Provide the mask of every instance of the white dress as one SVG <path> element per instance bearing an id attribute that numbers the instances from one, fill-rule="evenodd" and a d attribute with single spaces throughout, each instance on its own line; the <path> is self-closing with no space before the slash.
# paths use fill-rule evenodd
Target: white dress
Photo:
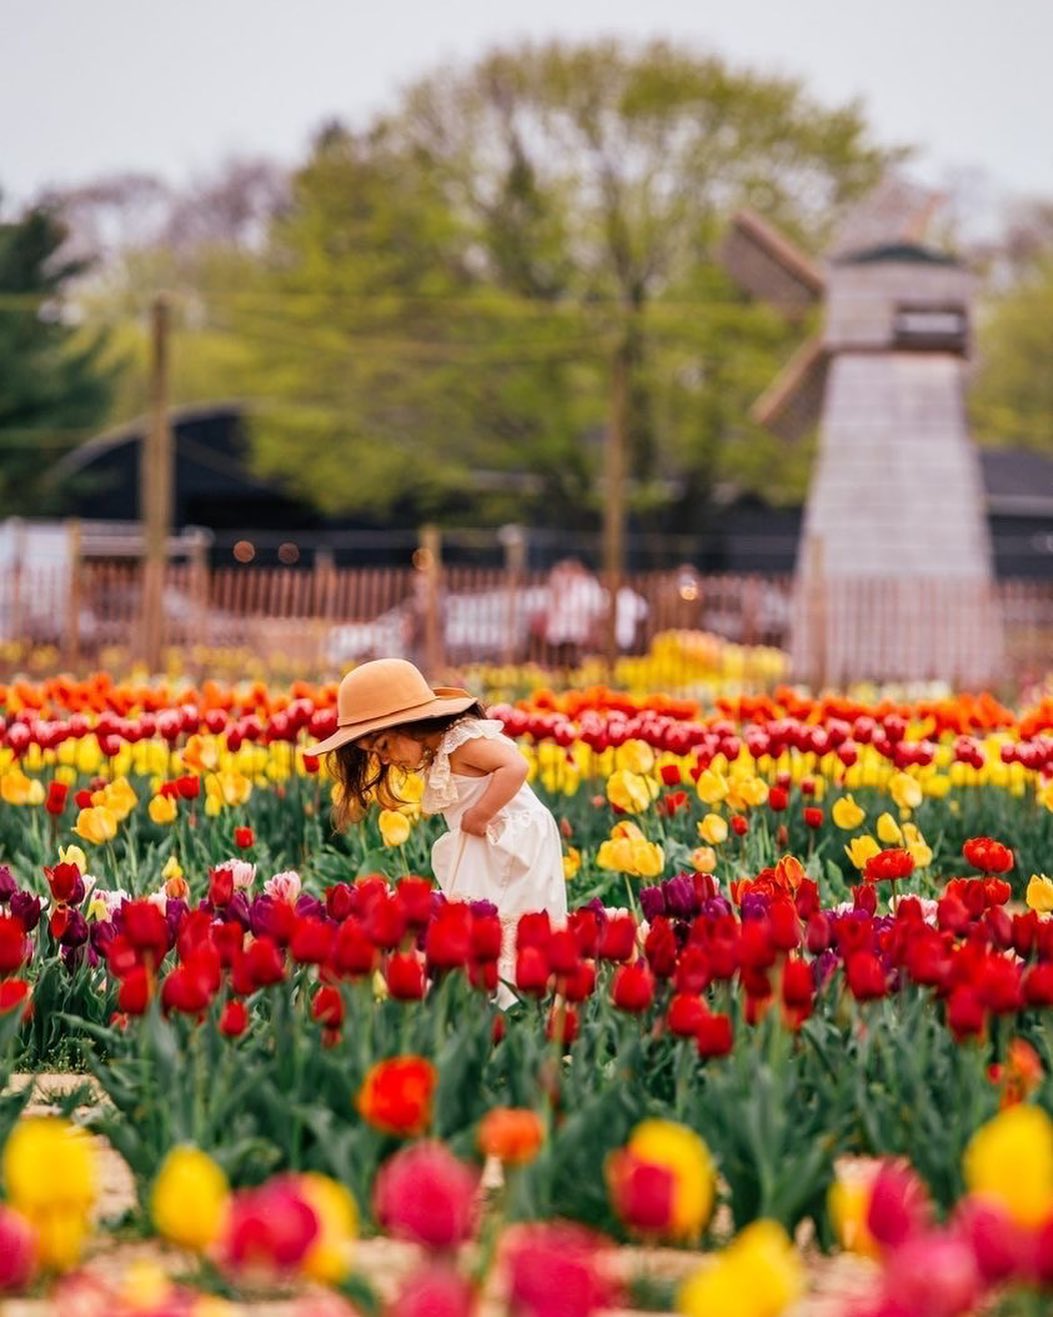
<path id="1" fill-rule="evenodd" d="M 489 775 L 467 776 L 452 772 L 448 755 L 469 740 L 478 737 L 506 740 L 501 721 L 469 718 L 456 723 L 444 735 L 425 777 L 422 811 L 426 814 L 442 813 L 449 829 L 432 846 L 432 866 L 440 889 L 450 899 L 467 901 L 486 900 L 496 905 L 504 932 L 500 971 L 505 978 L 514 967 L 514 929 L 522 913 L 547 911 L 554 927 L 566 923 L 567 905 L 561 841 L 557 822 L 526 782 L 494 816 L 484 838 L 460 831 L 462 813 L 479 800 L 489 783 Z"/>

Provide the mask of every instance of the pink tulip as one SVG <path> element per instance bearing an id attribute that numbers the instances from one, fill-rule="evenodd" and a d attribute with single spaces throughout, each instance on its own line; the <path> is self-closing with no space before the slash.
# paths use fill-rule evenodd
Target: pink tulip
<path id="1" fill-rule="evenodd" d="M 471 1317 L 475 1310 L 475 1294 L 468 1280 L 451 1270 L 443 1268 L 434 1268 L 413 1275 L 405 1281 L 388 1313 L 388 1317 Z"/>
<path id="2" fill-rule="evenodd" d="M 1032 1261 L 1030 1269 L 1037 1284 L 1053 1290 L 1053 1215 L 1033 1234 L 1031 1254 Z"/>
<path id="3" fill-rule="evenodd" d="M 475 1228 L 478 1173 L 452 1155 L 442 1144 L 432 1141 L 423 1141 L 401 1149 L 379 1170 L 374 1189 L 374 1210 L 378 1221 L 394 1236 L 415 1241 L 433 1249 L 451 1249 L 470 1238 Z"/>
<path id="4" fill-rule="evenodd" d="M 903 1162 L 886 1161 L 881 1166 L 873 1180 L 867 1216 L 867 1226 L 872 1236 L 883 1249 L 895 1249 L 925 1230 L 929 1224 L 931 1213 L 926 1187 L 910 1166 Z"/>
<path id="5" fill-rule="evenodd" d="M 261 1267 L 268 1270 L 289 1271 L 302 1261 L 319 1232 L 319 1221 L 313 1209 L 303 1198 L 293 1177 L 278 1177 L 255 1189 L 240 1191 L 233 1196 L 222 1252 L 227 1263 L 234 1269 Z"/>
<path id="6" fill-rule="evenodd" d="M 1000 1203 L 975 1197 L 968 1197 L 959 1202 L 952 1225 L 971 1248 L 982 1279 L 987 1285 L 996 1285 L 1011 1278 L 1023 1276 L 1028 1268 L 1034 1247 L 1033 1236 L 1014 1222 Z"/>
<path id="7" fill-rule="evenodd" d="M 889 1255 L 884 1280 L 885 1298 L 910 1313 L 923 1314 L 927 1317 L 962 1317 L 974 1308 L 982 1289 L 981 1277 L 970 1247 L 963 1240 L 948 1232 L 933 1231 L 926 1234 L 917 1234 Z"/>
<path id="8" fill-rule="evenodd" d="M 33 1274 L 36 1258 L 36 1239 L 34 1230 L 27 1220 L 11 1208 L 0 1204 L 0 1292 L 15 1292 L 24 1288 Z"/>
<path id="9" fill-rule="evenodd" d="M 562 1223 L 525 1227 L 516 1233 L 506 1252 L 509 1281 L 508 1298 L 510 1308 L 521 1317 L 586 1317 L 612 1302 L 611 1288 L 599 1270 L 600 1239 L 584 1228 Z"/>

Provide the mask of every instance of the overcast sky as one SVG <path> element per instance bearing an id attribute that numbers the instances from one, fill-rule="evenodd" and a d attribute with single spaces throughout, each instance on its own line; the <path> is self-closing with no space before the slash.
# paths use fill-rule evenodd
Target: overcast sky
<path id="1" fill-rule="evenodd" d="M 233 154 L 266 154 L 287 163 L 300 158 L 315 126 L 334 115 L 356 123 L 392 101 L 401 85 L 450 58 L 467 61 L 493 44 L 520 37 L 667 36 L 751 68 L 801 77 L 817 100 L 832 106 L 859 97 L 880 141 L 921 147 L 914 177 L 940 186 L 966 178 L 979 206 L 1016 193 L 1053 197 L 1053 0 L 517 0 L 82 0 L 0 0 L 0 186 L 9 203 L 25 201 L 47 185 L 70 184 L 110 171 L 151 171 L 176 184 L 204 174 Z"/>

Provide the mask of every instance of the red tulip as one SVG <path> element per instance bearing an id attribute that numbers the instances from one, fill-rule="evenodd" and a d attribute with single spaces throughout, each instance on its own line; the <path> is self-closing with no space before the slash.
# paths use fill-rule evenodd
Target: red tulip
<path id="1" fill-rule="evenodd" d="M 611 999 L 617 1009 L 632 1013 L 641 1013 L 651 1005 L 654 999 L 654 979 L 647 965 L 640 960 L 632 964 L 620 966 L 616 972 L 611 986 Z"/>

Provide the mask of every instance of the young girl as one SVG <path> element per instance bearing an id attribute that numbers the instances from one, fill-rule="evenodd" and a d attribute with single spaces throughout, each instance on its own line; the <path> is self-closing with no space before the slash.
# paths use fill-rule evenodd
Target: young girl
<path id="1" fill-rule="evenodd" d="M 449 899 L 490 901 L 496 906 L 505 932 L 498 973 L 502 979 L 514 979 L 515 928 L 521 914 L 546 910 L 556 926 L 566 921 L 567 908 L 560 836 L 555 819 L 526 783 L 527 765 L 514 743 L 504 735 L 500 721 L 486 719 L 484 710 L 470 693 L 458 688 L 431 688 L 414 664 L 398 658 L 366 662 L 345 675 L 338 689 L 338 728 L 334 734 L 311 749 L 314 754 L 331 754 L 330 766 L 342 790 L 335 809 L 338 827 L 359 818 L 371 794 L 386 806 L 399 803 L 391 778 L 392 769 L 421 773 L 426 783 L 421 807 L 426 814 L 442 813 L 449 830 L 436 840 L 431 863 L 440 888 Z M 505 1005 L 512 998 L 502 991 L 498 1000 Z"/>

